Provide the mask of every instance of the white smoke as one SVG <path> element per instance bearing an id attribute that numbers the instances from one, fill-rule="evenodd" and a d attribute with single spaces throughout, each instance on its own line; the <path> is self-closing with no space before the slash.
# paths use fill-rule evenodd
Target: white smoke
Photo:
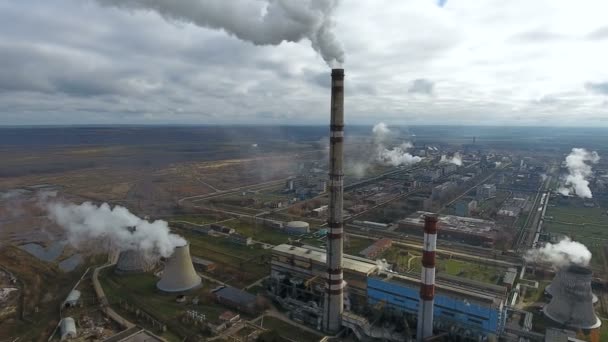
<path id="1" fill-rule="evenodd" d="M 537 249 L 529 250 L 524 257 L 528 261 L 543 262 L 547 262 L 557 267 L 567 266 L 571 264 L 575 264 L 583 266 L 588 266 L 591 260 L 592 254 L 586 246 L 581 243 L 574 241 L 567 237 L 556 244 L 547 243 L 544 247 Z"/>
<path id="2" fill-rule="evenodd" d="M 331 67 L 344 63 L 344 53 L 341 45 L 336 38 L 332 30 L 334 26 L 333 13 L 338 4 L 339 0 L 260 0 L 256 1 L 248 0 L 181 0 L 177 1 L 157 0 L 96 0 L 103 5 L 129 9 L 154 11 L 168 20 L 192 23 L 198 26 L 213 29 L 221 30 L 242 40 L 258 45 L 278 45 L 284 42 L 298 42 L 304 39 L 310 40 L 312 46 Z"/>
<path id="3" fill-rule="evenodd" d="M 375 139 L 376 138 L 382 140 L 384 140 L 391 132 L 387 125 L 383 122 L 379 122 L 372 128 L 372 132 Z"/>
<path id="4" fill-rule="evenodd" d="M 502 166 L 502 162 L 498 161 L 495 162 L 495 167 L 498 168 Z"/>
<path id="5" fill-rule="evenodd" d="M 565 196 L 576 195 L 582 198 L 592 198 L 592 193 L 590 188 L 588 178 L 593 174 L 591 164 L 596 164 L 600 159 L 600 158 L 596 151 L 590 152 L 582 148 L 573 148 L 570 154 L 566 157 L 565 161 L 568 169 L 568 175 L 566 176 L 564 186 L 559 188 L 558 192 Z"/>
<path id="6" fill-rule="evenodd" d="M 382 147 L 379 151 L 378 160 L 384 163 L 392 166 L 407 165 L 411 165 L 419 162 L 423 159 L 418 156 L 414 156 L 406 151 L 413 146 L 411 144 L 406 142 L 399 146 L 389 149 Z"/>
<path id="7" fill-rule="evenodd" d="M 440 161 L 440 163 L 450 163 L 458 166 L 462 166 L 463 162 L 462 161 L 462 157 L 460 153 L 458 152 L 457 152 L 451 157 L 447 157 L 446 155 L 442 155 Z"/>
<path id="8" fill-rule="evenodd" d="M 414 164 L 420 162 L 423 158 L 416 156 L 414 156 L 407 151 L 414 146 L 409 142 L 404 142 L 400 145 L 389 149 L 385 145 L 389 139 L 395 135 L 383 121 L 373 126 L 372 130 L 374 143 L 376 151 L 376 160 L 384 164 L 394 166 Z"/>
<path id="9" fill-rule="evenodd" d="M 50 218 L 66 231 L 69 243 L 77 249 L 91 243 L 97 243 L 103 247 L 122 250 L 136 249 L 150 255 L 160 255 L 168 258 L 176 247 L 185 245 L 186 241 L 182 237 L 171 233 L 167 222 L 162 220 L 151 222 L 142 219 L 132 214 L 126 208 L 119 206 L 112 208 L 106 203 L 99 206 L 86 202 L 79 205 L 54 202 L 46 205 Z"/>

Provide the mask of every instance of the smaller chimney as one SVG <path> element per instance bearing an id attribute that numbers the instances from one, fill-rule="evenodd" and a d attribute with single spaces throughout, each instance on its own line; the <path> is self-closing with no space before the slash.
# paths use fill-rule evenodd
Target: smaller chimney
<path id="1" fill-rule="evenodd" d="M 434 299 L 435 277 L 435 261 L 438 217 L 434 215 L 425 215 L 424 240 L 422 261 L 421 282 L 419 307 L 417 333 L 417 341 L 423 341 L 428 338 L 433 336 L 433 313 Z"/>

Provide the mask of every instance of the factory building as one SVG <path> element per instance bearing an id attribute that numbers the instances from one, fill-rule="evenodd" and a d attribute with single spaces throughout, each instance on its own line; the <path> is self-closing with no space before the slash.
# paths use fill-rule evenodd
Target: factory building
<path id="1" fill-rule="evenodd" d="M 469 201 L 470 200 L 460 200 L 455 203 L 454 207 L 456 216 L 466 217 L 470 217 L 472 212 L 477 209 L 477 201 L 473 200 Z"/>
<path id="2" fill-rule="evenodd" d="M 438 277 L 435 284 L 435 288 L 433 312 L 435 329 L 448 330 L 453 327 L 470 331 L 481 337 L 488 336 L 497 336 L 502 332 L 504 316 L 503 310 L 506 302 L 506 291 L 505 287 L 487 286 L 473 282 L 465 284 L 450 282 L 442 277 Z M 414 316 L 418 315 L 420 298 L 420 278 L 389 273 L 368 278 L 367 291 L 367 297 L 370 305 L 381 303 L 391 308 Z"/>
<path id="3" fill-rule="evenodd" d="M 495 184 L 484 184 L 476 188 L 476 195 L 478 200 L 484 200 L 495 197 L 496 195 L 496 188 Z"/>
<path id="4" fill-rule="evenodd" d="M 230 307 L 239 311 L 248 313 L 252 314 L 256 312 L 256 305 L 257 297 L 245 291 L 234 288 L 235 287 L 225 286 L 227 287 L 222 287 L 214 291 L 213 292 L 217 302 Z"/>
<path id="5" fill-rule="evenodd" d="M 285 232 L 289 234 L 298 235 L 305 234 L 309 233 L 310 229 L 310 227 L 309 223 L 302 221 L 290 221 L 292 222 L 288 222 L 285 226 Z"/>
<path id="6" fill-rule="evenodd" d="M 496 226 L 495 222 L 479 219 L 449 215 L 441 215 L 438 217 L 441 228 L 438 233 L 438 238 L 450 241 L 464 243 L 477 246 L 492 247 L 496 239 Z M 398 222 L 399 227 L 398 231 L 408 234 L 423 236 L 424 215 L 430 215 L 430 212 L 419 211 Z"/>
<path id="7" fill-rule="evenodd" d="M 326 255 L 325 250 L 310 246 L 297 247 L 287 244 L 282 244 L 274 247 L 272 251 L 271 272 L 271 278 L 278 279 L 286 275 L 304 280 L 308 280 L 314 277 L 324 278 L 327 272 Z M 344 278 L 348 284 L 349 290 L 352 294 L 366 296 L 367 277 L 377 271 L 378 267 L 375 261 L 354 256 L 345 255 L 342 265 L 342 269 L 344 273 Z"/>
<path id="8" fill-rule="evenodd" d="M 464 335 L 473 333 L 477 336 L 498 336 L 503 330 L 505 304 L 507 299 L 507 288 L 438 273 L 435 283 L 434 300 L 434 326 L 437 331 L 456 329 L 456 334 Z M 321 314 L 322 300 L 324 290 L 323 278 L 327 271 L 325 250 L 308 246 L 299 247 L 283 244 L 273 248 L 272 253 L 270 287 L 273 298 L 290 310 L 293 316 L 310 325 L 316 326 Z M 376 261 L 344 254 L 343 263 L 344 280 L 347 285 L 345 289 L 345 309 L 368 306 L 375 307 L 379 305 L 408 314 L 411 319 L 416 319 L 419 307 L 421 277 L 381 272 Z"/>

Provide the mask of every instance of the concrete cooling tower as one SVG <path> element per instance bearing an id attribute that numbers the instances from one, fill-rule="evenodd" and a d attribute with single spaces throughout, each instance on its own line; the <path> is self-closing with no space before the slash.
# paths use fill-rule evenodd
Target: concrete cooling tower
<path id="1" fill-rule="evenodd" d="M 189 250 L 189 245 L 185 245 L 176 248 L 172 256 L 167 261 L 161 278 L 157 285 L 158 289 L 165 292 L 179 292 L 191 290 L 201 285 L 201 278 L 195 271 L 191 258 Z"/>
<path id="2" fill-rule="evenodd" d="M 545 306 L 543 310 L 545 315 L 552 320 L 562 325 L 572 328 L 586 330 L 597 328 L 601 326 L 601 321 L 595 314 L 593 305 L 594 297 L 591 290 L 592 271 L 587 268 L 575 265 L 572 265 L 567 268 L 563 269 L 557 273 L 556 277 L 551 284 L 547 292 L 553 296 L 549 304 Z"/>
<path id="3" fill-rule="evenodd" d="M 115 270 L 115 273 L 120 274 L 125 274 L 142 273 L 150 271 L 155 267 L 156 263 L 140 251 L 134 250 L 128 250 L 120 253 Z"/>

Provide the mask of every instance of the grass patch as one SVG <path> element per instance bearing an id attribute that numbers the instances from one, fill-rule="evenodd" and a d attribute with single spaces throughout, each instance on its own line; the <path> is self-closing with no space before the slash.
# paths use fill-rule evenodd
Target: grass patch
<path id="1" fill-rule="evenodd" d="M 296 340 L 300 342 L 313 342 L 321 340 L 321 336 L 317 335 L 301 329 L 296 326 L 284 321 L 278 319 L 273 317 L 264 317 L 263 322 L 263 328 L 276 332 L 280 336 L 288 340 Z"/>
<path id="2" fill-rule="evenodd" d="M 601 266 L 603 261 L 600 256 L 603 252 L 602 248 L 608 243 L 608 216 L 603 208 L 588 208 L 571 205 L 567 202 L 560 201 L 554 206 L 549 206 L 546 213 L 545 220 L 545 228 L 548 232 L 568 235 L 574 240 L 578 241 L 586 245 L 595 256 L 591 261 L 592 265 Z"/>
<path id="3" fill-rule="evenodd" d="M 252 237 L 254 240 L 276 245 L 284 243 L 287 243 L 289 236 L 277 229 L 271 228 L 264 225 L 260 223 L 256 224 L 239 220 L 235 221 L 226 222 L 224 225 L 235 229 L 241 234 Z"/>
<path id="4" fill-rule="evenodd" d="M 361 251 L 369 246 L 374 243 L 374 240 L 350 236 L 348 236 L 348 242 L 344 242 L 344 253 L 358 256 Z"/>
<path id="5" fill-rule="evenodd" d="M 215 303 L 209 295 L 209 291 L 215 284 L 204 283 L 202 288 L 193 291 L 188 294 L 189 299 L 198 296 L 200 300 L 199 305 L 193 305 L 189 300 L 185 303 L 177 303 L 175 296 L 162 293 L 156 289 L 157 278 L 151 274 L 116 275 L 111 268 L 100 274 L 100 282 L 111 306 L 118 312 L 134 322 L 146 326 L 146 322 L 137 320 L 133 314 L 121 308 L 119 302 L 124 301 L 137 307 L 152 316 L 157 320 L 166 324 L 169 330 L 164 336 L 171 340 L 175 340 L 178 335 L 180 340 L 185 337 L 201 333 L 199 329 L 183 324 L 180 319 L 186 310 L 195 310 L 206 315 L 209 321 L 217 323 L 219 315 L 227 309 Z"/>
<path id="6" fill-rule="evenodd" d="M 216 271 L 209 275 L 221 281 L 237 287 L 241 288 L 263 277 L 269 273 L 269 264 L 271 251 L 263 249 L 259 244 L 248 246 L 243 246 L 235 244 L 229 241 L 228 237 L 219 237 L 203 236 L 191 233 L 183 233 L 184 237 L 190 242 L 190 250 L 192 255 L 213 261 L 218 264 Z"/>

